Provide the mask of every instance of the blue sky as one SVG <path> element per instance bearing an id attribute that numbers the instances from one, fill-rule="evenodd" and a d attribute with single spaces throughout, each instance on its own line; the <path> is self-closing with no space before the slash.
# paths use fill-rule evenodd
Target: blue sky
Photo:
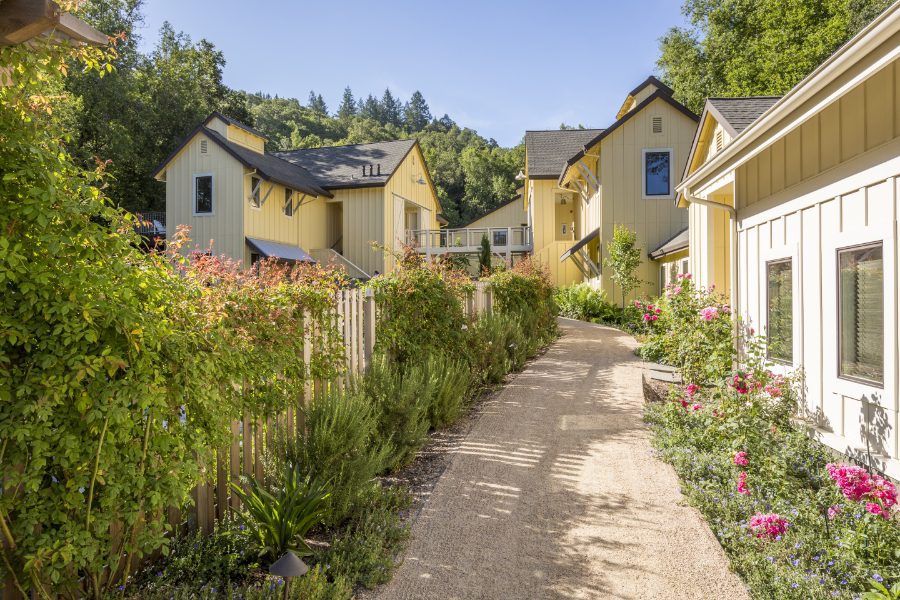
<path id="1" fill-rule="evenodd" d="M 684 24 L 680 0 L 562 2 L 473 0 L 362 2 L 356 0 L 305 2 L 266 0 L 145 0 L 145 22 L 140 32 L 145 51 L 155 44 L 160 25 L 166 20 L 196 40 L 206 37 L 224 52 L 227 62 L 223 78 L 230 87 L 306 99 L 311 88 L 324 96 L 330 110 L 336 109 L 345 85 L 350 85 L 357 97 L 371 92 L 380 95 L 387 86 L 404 100 L 419 88 L 437 117 L 447 113 L 458 122 L 506 146 L 518 144 L 526 129 L 556 128 L 563 122 L 603 128 L 611 122 L 626 93 L 655 70 L 658 40 L 671 26 Z"/>

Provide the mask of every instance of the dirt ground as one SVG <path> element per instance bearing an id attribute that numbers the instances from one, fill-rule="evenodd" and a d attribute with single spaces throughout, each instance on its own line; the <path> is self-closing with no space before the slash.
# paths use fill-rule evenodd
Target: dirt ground
<path id="1" fill-rule="evenodd" d="M 675 472 L 652 455 L 648 431 L 642 421 L 641 361 L 632 353 L 636 342 L 624 333 L 602 326 L 563 320 L 564 336 L 548 351 L 482 404 L 472 420 L 430 446 L 435 452 L 449 453 L 438 469 L 425 467 L 426 493 L 420 496 L 412 529 L 413 540 L 392 581 L 373 595 L 380 600 L 461 599 L 564 599 L 577 598 L 740 599 L 749 598 L 740 579 L 730 571 L 724 553 L 700 515 L 683 502 Z"/>

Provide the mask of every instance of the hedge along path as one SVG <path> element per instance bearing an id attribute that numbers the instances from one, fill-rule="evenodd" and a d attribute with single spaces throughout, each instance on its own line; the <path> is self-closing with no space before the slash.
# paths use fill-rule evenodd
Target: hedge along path
<path id="1" fill-rule="evenodd" d="M 724 552 L 698 512 L 684 503 L 675 471 L 652 455 L 648 429 L 642 419 L 641 361 L 632 354 L 637 342 L 621 331 L 582 322 L 562 320 L 564 335 L 547 353 L 533 362 L 490 401 L 467 436 L 462 440 L 412 528 L 413 541 L 392 581 L 375 595 L 379 600 L 446 599 L 595 599 L 604 598 L 713 599 L 749 599 L 740 577 L 731 572 Z"/>
<path id="2" fill-rule="evenodd" d="M 303 413 L 300 409 L 304 404 L 334 385 L 346 385 L 353 376 L 363 373 L 371 362 L 375 344 L 378 308 L 374 297 L 361 288 L 337 290 L 330 318 L 343 339 L 344 353 L 344 372 L 335 381 L 307 380 L 296 407 L 290 406 L 279 414 L 256 419 L 248 415 L 231 423 L 231 444 L 217 450 L 214 461 L 205 467 L 206 481 L 196 486 L 192 493 L 193 506 L 182 511 L 170 507 L 165 518 L 175 531 L 185 531 L 197 529 L 206 533 L 212 532 L 218 522 L 228 518 L 241 508 L 240 499 L 230 490 L 230 481 L 238 482 L 241 477 L 262 477 L 267 454 L 274 446 L 279 436 L 297 436 L 304 428 Z M 464 303 L 465 314 L 470 320 L 492 310 L 492 293 L 488 282 L 477 282 Z M 22 600 L 22 595 L 15 589 L 11 577 L 0 581 L 0 600 Z M 306 329 L 303 347 L 305 365 L 309 365 L 316 351 L 312 341 L 318 337 Z M 118 523 L 111 526 L 114 540 L 120 539 L 123 529 Z M 134 572 L 142 565 L 136 562 L 130 566 Z M 151 560 L 160 557 L 158 553 L 147 558 Z"/>

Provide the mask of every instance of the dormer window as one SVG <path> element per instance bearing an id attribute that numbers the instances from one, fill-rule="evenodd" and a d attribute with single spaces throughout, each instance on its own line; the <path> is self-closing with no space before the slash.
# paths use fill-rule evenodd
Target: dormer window
<path id="1" fill-rule="evenodd" d="M 672 162 L 672 149 L 643 149 L 642 174 L 642 190 L 644 199 L 672 199 L 673 195 L 671 174 Z"/>
<path id="2" fill-rule="evenodd" d="M 284 215 L 288 217 L 292 217 L 294 213 L 294 191 L 289 188 L 285 188 L 285 197 L 284 201 L 283 210 Z"/>

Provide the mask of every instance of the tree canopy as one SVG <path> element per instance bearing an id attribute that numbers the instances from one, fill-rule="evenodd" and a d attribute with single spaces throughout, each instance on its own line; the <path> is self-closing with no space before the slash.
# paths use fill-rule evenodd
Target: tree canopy
<path id="1" fill-rule="evenodd" d="M 787 92 L 890 4 L 891 0 L 822 0 L 814 2 L 807 0 L 684 0 L 682 11 L 689 21 L 688 27 L 673 27 L 660 41 L 660 55 L 657 63 L 664 81 L 674 89 L 677 98 L 699 114 L 707 97 L 722 96 L 779 95 Z"/>
<path id="2" fill-rule="evenodd" d="M 143 0 L 91 0 L 83 16 L 104 32 L 124 34 L 111 72 L 101 79 L 96 72 L 74 72 L 65 84 L 76 100 L 68 116 L 76 134 L 71 150 L 86 167 L 98 160 L 109 161 L 107 194 L 114 203 L 130 210 L 162 210 L 165 202 L 165 188 L 150 177 L 158 165 L 211 111 L 218 110 L 263 131 L 269 138 L 268 150 L 373 142 L 417 137 L 420 142 L 450 225 L 458 225 L 479 217 L 515 195 L 515 177 L 523 157 L 523 146 L 507 149 L 469 129 L 458 125 L 447 115 L 435 120 L 423 94 L 417 89 L 406 102 L 388 88 L 379 95 L 356 96 L 348 85 L 334 114 L 330 113 L 322 94 L 311 90 L 306 101 L 228 88 L 223 79 L 226 56 L 205 38 L 196 42 L 167 22 L 162 26 L 155 48 L 145 55 L 138 50 Z"/>

